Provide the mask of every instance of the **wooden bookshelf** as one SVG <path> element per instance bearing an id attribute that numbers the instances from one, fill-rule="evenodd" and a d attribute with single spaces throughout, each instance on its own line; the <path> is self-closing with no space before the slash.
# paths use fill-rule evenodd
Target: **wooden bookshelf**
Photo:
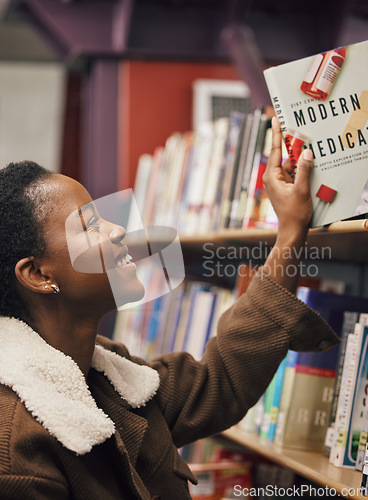
<path id="1" fill-rule="evenodd" d="M 357 220 L 343 221 L 336 222 L 324 227 L 311 229 L 308 234 L 307 245 L 308 249 L 326 249 L 325 253 L 331 260 L 367 263 L 368 259 L 367 244 L 368 246 L 368 219 L 361 219 Z M 204 235 L 180 235 L 180 241 L 184 251 L 185 252 L 201 253 L 204 243 L 209 242 L 215 246 L 239 246 L 243 245 L 256 246 L 262 243 L 265 247 L 269 247 L 273 245 L 275 241 L 277 232 L 277 228 L 251 228 L 249 229 L 230 229 L 212 232 Z"/>
<path id="2" fill-rule="evenodd" d="M 329 488 L 336 491 L 336 495 L 340 494 L 349 499 L 360 500 L 368 498 L 359 494 L 359 490 L 362 474 L 354 470 L 338 468 L 330 464 L 327 458 L 320 453 L 303 451 L 277 447 L 272 443 L 263 441 L 257 436 L 234 427 L 223 433 L 225 437 L 244 446 L 282 466 L 288 468 L 323 487 Z M 331 252 L 326 258 L 347 263 L 360 263 L 365 266 L 368 262 L 368 219 L 358 219 L 360 220 L 343 221 L 334 223 L 327 226 L 309 230 L 307 241 L 307 247 L 330 248 Z M 210 243 L 216 247 L 227 247 L 256 246 L 262 244 L 270 247 L 274 244 L 277 233 L 277 228 L 254 228 L 243 230 L 239 229 L 218 231 L 206 234 L 186 235 L 180 235 L 180 242 L 183 249 L 184 257 L 200 262 L 205 243 Z"/>
<path id="3" fill-rule="evenodd" d="M 276 446 L 272 443 L 262 440 L 255 434 L 243 431 L 236 426 L 222 433 L 225 437 L 255 452 L 264 456 L 274 462 L 293 471 L 323 487 L 329 488 L 345 498 L 357 500 L 368 499 L 358 493 L 362 476 L 361 472 L 354 470 L 335 467 L 329 463 L 328 458 L 321 453 L 297 450 Z M 329 249 L 324 258 L 337 261 L 367 264 L 368 260 L 368 219 L 358 219 L 360 220 L 341 221 L 319 228 L 311 229 L 308 234 L 307 245 L 309 249 L 316 248 L 320 250 Z M 215 246 L 211 248 L 224 247 L 256 246 L 262 244 L 270 247 L 274 244 L 277 233 L 277 228 L 253 228 L 242 230 L 225 230 L 202 235 L 181 235 L 180 240 L 184 253 L 199 258 L 204 249 L 204 245 L 209 242 Z"/>
<path id="4" fill-rule="evenodd" d="M 259 436 L 253 433 L 244 431 L 237 427 L 233 427 L 223 433 L 224 436 L 265 457 L 282 466 L 292 470 L 298 474 L 324 487 L 326 487 L 349 499 L 358 500 L 366 499 L 368 498 L 359 494 L 359 490 L 362 474 L 361 472 L 355 470 L 339 468 L 334 466 L 329 463 L 328 458 L 317 452 L 310 452 L 278 447 L 271 443 L 260 439 Z"/>

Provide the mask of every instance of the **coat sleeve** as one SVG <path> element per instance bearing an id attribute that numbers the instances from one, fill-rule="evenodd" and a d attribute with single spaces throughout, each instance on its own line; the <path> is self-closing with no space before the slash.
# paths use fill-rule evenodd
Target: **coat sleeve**
<path id="1" fill-rule="evenodd" d="M 277 368 L 289 349 L 300 351 L 318 351 L 325 350 L 338 344 L 339 339 L 323 318 L 270 278 L 258 272 L 244 295 L 228 310 L 220 317 L 217 336 L 208 342 L 204 356 L 201 361 L 195 361 L 188 353 L 172 353 L 158 357 L 151 364 L 160 374 L 160 386 L 157 397 L 172 433 L 175 444 L 179 447 L 195 440 L 221 431 L 237 423 L 256 402 L 268 386 Z"/>

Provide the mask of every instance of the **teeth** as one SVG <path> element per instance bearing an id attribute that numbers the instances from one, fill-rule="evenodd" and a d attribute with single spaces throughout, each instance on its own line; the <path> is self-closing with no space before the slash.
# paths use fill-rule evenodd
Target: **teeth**
<path id="1" fill-rule="evenodd" d="M 128 264 L 132 261 L 132 257 L 128 254 L 126 256 L 117 262 L 117 266 L 120 267 L 124 265 Z"/>

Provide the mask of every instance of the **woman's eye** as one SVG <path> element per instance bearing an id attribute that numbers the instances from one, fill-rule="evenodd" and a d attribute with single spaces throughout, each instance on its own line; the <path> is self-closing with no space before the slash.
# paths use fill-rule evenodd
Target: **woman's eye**
<path id="1" fill-rule="evenodd" d="M 86 226 L 87 230 L 91 232 L 99 232 L 100 224 L 99 219 L 96 217 L 92 217 L 88 222 Z"/>

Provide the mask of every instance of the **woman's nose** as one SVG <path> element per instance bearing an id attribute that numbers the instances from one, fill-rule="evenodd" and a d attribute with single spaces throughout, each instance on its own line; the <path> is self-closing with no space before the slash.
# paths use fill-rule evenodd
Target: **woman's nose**
<path id="1" fill-rule="evenodd" d="M 109 234 L 110 238 L 113 243 L 118 243 L 125 237 L 126 233 L 126 231 L 124 227 L 118 225 L 112 224 L 111 225 L 111 229 Z"/>

